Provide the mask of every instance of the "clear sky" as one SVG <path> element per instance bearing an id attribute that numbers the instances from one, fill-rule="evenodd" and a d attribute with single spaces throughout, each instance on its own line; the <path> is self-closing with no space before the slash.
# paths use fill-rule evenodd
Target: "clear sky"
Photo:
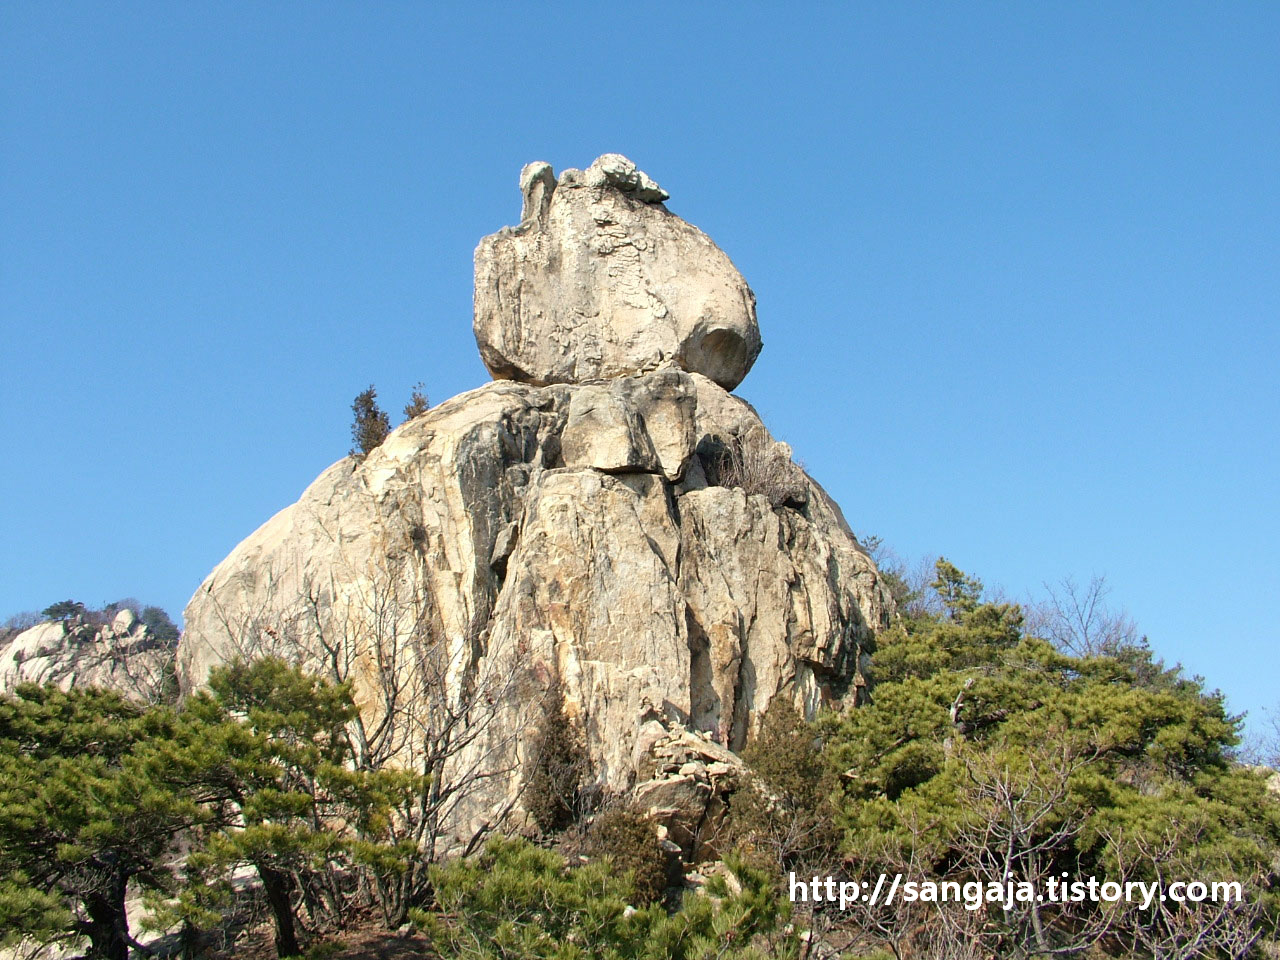
<path id="1" fill-rule="evenodd" d="M 906 557 L 940 553 L 1017 598 L 1065 575 L 1104 574 L 1161 655 L 1183 663 L 1252 714 L 1279 701 L 1280 389 L 1280 6 L 1273 4 L 807 4 L 46 3 L 0 3 L 0 405 L 6 466 L 0 477 L 0 618 L 69 597 L 95 605 L 130 594 L 178 613 L 202 579 L 229 550 L 349 449 L 350 400 L 371 382 L 394 411 L 421 379 L 435 403 L 487 380 L 470 334 L 472 251 L 480 237 L 519 219 L 518 169 L 532 159 L 581 168 L 602 152 L 625 152 L 672 193 L 668 207 L 706 230 L 738 264 L 757 294 L 765 350 L 739 391 L 839 501 L 856 530 L 878 534 Z"/>

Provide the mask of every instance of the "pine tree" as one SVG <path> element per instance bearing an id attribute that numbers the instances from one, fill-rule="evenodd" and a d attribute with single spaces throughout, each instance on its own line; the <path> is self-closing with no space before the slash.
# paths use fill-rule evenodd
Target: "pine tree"
<path id="1" fill-rule="evenodd" d="M 787 924 L 788 905 L 765 872 L 751 869 L 730 856 L 726 862 L 731 880 L 722 874 L 711 877 L 705 888 L 707 895 L 687 894 L 681 909 L 671 915 L 659 904 L 629 910 L 636 898 L 632 871 L 620 871 L 607 859 L 568 869 L 562 857 L 519 838 L 492 838 L 481 856 L 457 861 L 431 871 L 435 885 L 435 910 L 412 909 L 412 920 L 426 936 L 436 956 L 465 960 L 584 960 L 588 957 L 636 960 L 792 960 L 798 955 L 799 938 Z"/>
<path id="2" fill-rule="evenodd" d="M 340 809 L 350 751 L 344 728 L 355 712 L 350 688 L 309 676 L 273 657 L 247 663 L 240 660 L 213 670 L 209 678 L 210 693 L 198 693 L 188 705 L 189 737 L 167 761 L 168 769 L 185 769 L 216 812 L 213 830 L 200 852 L 189 859 L 189 879 L 196 889 L 195 912 L 202 906 L 199 888 L 214 885 L 239 864 L 251 865 L 258 873 L 275 924 L 277 953 L 282 958 L 302 952 L 294 903 L 300 897 L 336 918 L 342 907 L 333 868 L 343 849 L 344 839 L 329 826 Z"/>
<path id="3" fill-rule="evenodd" d="M 176 837 L 202 818 L 202 811 L 170 783 L 151 775 L 143 757 L 150 743 L 170 736 L 176 719 L 166 707 L 143 711 L 114 693 L 89 689 L 62 690 L 25 684 L 0 701 L 0 927 L 0 939 L 26 937 L 47 945 L 87 937 L 92 960 L 126 960 L 132 943 L 125 907 L 125 889 L 132 883 L 162 889 L 170 878 L 164 866 Z"/>
<path id="4" fill-rule="evenodd" d="M 974 609 L 980 600 L 983 589 L 982 581 L 967 575 L 941 556 L 936 563 L 936 578 L 931 585 L 938 594 L 953 620 Z"/>
<path id="5" fill-rule="evenodd" d="M 65 600 L 53 604 L 43 610 L 41 615 L 50 620 L 66 620 L 84 616 L 86 612 L 85 604 L 72 600 Z"/>
<path id="6" fill-rule="evenodd" d="M 1127 648 L 1121 656 L 1072 657 L 1026 631 L 1017 605 L 981 603 L 981 583 L 940 559 L 934 585 L 946 612 L 909 617 L 877 639 L 871 704 L 823 721 L 826 763 L 839 784 L 835 805 L 846 870 L 857 881 L 899 871 L 921 880 L 1025 880 L 1042 890 L 1048 877 L 1097 875 L 1100 880 L 1242 879 L 1249 904 L 1216 904 L 1180 918 L 1223 939 L 1203 955 L 1241 956 L 1227 946 L 1231 937 L 1253 938 L 1277 918 L 1274 893 L 1280 852 L 1280 804 L 1267 796 L 1263 778 L 1230 762 L 1239 722 L 1225 711 L 1221 697 L 1154 664 L 1145 648 Z M 1171 918 L 1164 947 L 1151 947 L 1156 914 L 1095 904 L 1030 902 L 967 911 L 959 906 L 946 924 L 931 923 L 902 903 L 850 917 L 848 923 L 879 931 L 896 955 L 904 937 L 956 936 L 1022 955 L 1078 952 L 1105 938 L 1133 945 L 1133 955 L 1171 955 L 1178 917 Z M 958 942 L 914 943 L 942 955 L 960 955 Z"/>
<path id="7" fill-rule="evenodd" d="M 176 643 L 180 637 L 180 632 L 165 610 L 157 606 L 144 606 L 139 614 L 139 619 L 154 638 L 163 643 Z"/>
<path id="8" fill-rule="evenodd" d="M 352 438 L 354 445 L 348 455 L 362 457 L 367 455 L 385 440 L 390 431 L 390 423 L 388 415 L 378 406 L 375 386 L 371 385 L 368 389 L 358 394 L 352 404 L 354 419 L 352 427 Z"/>

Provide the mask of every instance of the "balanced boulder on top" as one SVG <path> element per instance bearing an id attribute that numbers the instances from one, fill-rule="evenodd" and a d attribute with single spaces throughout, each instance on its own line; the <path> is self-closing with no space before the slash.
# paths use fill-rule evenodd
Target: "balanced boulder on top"
<path id="1" fill-rule="evenodd" d="M 584 171 L 569 168 L 556 177 L 548 163 L 527 164 L 519 179 L 524 199 L 521 223 L 484 238 L 475 252 L 475 333 L 482 358 L 493 377 L 540 385 L 590 381 L 645 373 L 667 363 L 704 375 L 726 389 L 734 389 L 746 375 L 762 348 L 753 293 L 731 261 L 704 233 L 665 208 L 666 192 L 624 156 L 606 153 Z"/>

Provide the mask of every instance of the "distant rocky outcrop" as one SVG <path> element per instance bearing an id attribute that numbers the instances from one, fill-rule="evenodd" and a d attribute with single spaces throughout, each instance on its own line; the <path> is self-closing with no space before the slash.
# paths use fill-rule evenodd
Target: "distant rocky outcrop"
<path id="1" fill-rule="evenodd" d="M 606 791 L 629 791 L 692 847 L 730 777 L 727 757 L 747 743 L 769 703 L 780 697 L 805 714 L 858 700 L 868 651 L 892 612 L 888 594 L 836 505 L 771 436 L 750 404 L 726 391 L 744 377 L 760 348 L 753 295 L 728 259 L 706 236 L 664 208 L 665 193 L 624 158 L 607 154 L 586 170 L 553 175 L 545 163 L 524 168 L 522 224 L 483 240 L 476 254 L 475 332 L 481 353 L 496 379 L 403 424 L 363 460 L 343 459 L 325 471 L 300 498 L 243 541 L 205 580 L 186 608 L 177 668 L 184 690 L 201 685 L 214 665 L 241 654 L 276 652 L 354 682 L 371 730 L 382 716 L 418 714 L 418 737 L 431 739 L 432 723 L 461 714 L 478 727 L 453 762 L 458 770 L 485 770 L 483 800 L 467 807 L 473 824 L 515 807 L 534 757 L 530 745 L 545 692 L 554 687 L 583 734 L 594 779 Z M 389 747 L 410 763 L 428 748 L 408 734 Z M 670 813 L 681 797 L 703 808 Z"/>
<path id="2" fill-rule="evenodd" d="M 109 623 L 94 623 L 78 617 L 46 622 L 33 626 L 0 645 L 0 692 L 10 691 L 22 683 L 53 684 L 64 690 L 76 687 L 96 686 L 115 690 L 140 703 L 158 702 L 176 694 L 174 671 L 175 643 L 159 638 L 128 609 L 120 609 Z"/>

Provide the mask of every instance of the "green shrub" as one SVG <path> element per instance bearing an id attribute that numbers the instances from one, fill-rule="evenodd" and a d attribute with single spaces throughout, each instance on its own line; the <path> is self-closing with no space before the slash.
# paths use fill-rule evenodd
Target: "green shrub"
<path id="1" fill-rule="evenodd" d="M 575 820 L 579 811 L 580 789 L 587 770 L 586 754 L 578 731 L 565 712 L 562 690 L 554 681 L 544 696 L 541 722 L 531 743 L 532 763 L 522 799 L 525 807 L 541 830 L 548 833 L 563 830 Z"/>
<path id="2" fill-rule="evenodd" d="M 786 697 L 775 697 L 763 716 L 759 730 L 744 750 L 743 757 L 755 776 L 755 782 L 744 786 L 733 794 L 723 845 L 737 849 L 753 865 L 774 871 L 825 872 L 836 859 L 840 833 L 834 824 L 834 813 L 829 798 L 836 785 L 817 740 L 814 726 L 804 721 Z"/>
<path id="3" fill-rule="evenodd" d="M 631 873 L 636 903 L 645 905 L 659 901 L 667 888 L 668 857 L 658 841 L 654 823 L 639 813 L 628 809 L 618 808 L 602 812 L 593 820 L 587 832 L 585 848 L 588 856 L 594 859 L 608 859 L 618 874 Z"/>
<path id="4" fill-rule="evenodd" d="M 788 960 L 798 954 L 795 933 L 786 930 L 787 905 L 762 874 L 731 862 L 732 885 L 721 875 L 708 882 L 705 895 L 689 893 L 678 911 L 670 915 L 658 905 L 628 909 L 636 894 L 627 877 L 602 860 L 569 870 L 560 856 L 521 839 L 493 837 L 482 856 L 432 869 L 436 898 L 435 910 L 413 909 L 410 918 L 428 939 L 432 954 L 456 960 L 589 960 Z"/>

